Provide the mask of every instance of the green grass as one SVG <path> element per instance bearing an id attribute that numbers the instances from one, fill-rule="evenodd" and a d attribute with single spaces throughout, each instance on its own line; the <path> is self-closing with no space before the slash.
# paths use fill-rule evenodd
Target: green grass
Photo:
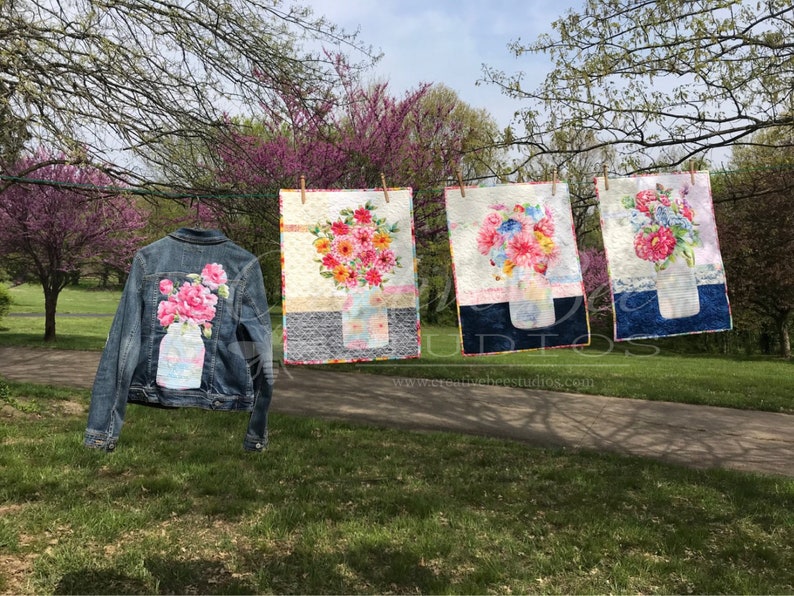
<path id="1" fill-rule="evenodd" d="M 8 316 L 0 320 L 0 345 L 12 345 L 56 349 L 101 350 L 106 340 L 109 329 L 121 295 L 120 291 L 90 289 L 83 287 L 66 287 L 59 296 L 56 320 L 56 342 L 43 342 L 44 330 L 44 298 L 41 286 L 30 284 L 23 284 L 9 289 L 9 293 L 13 301 L 10 314 L 34 316 Z"/>
<path id="2" fill-rule="evenodd" d="M 476 357 L 461 357 L 458 328 L 422 325 L 422 357 L 417 359 L 368 363 L 327 365 L 328 369 L 459 381 L 509 385 L 531 389 L 550 390 L 781 412 L 794 413 L 794 362 L 771 358 L 680 354 L 669 348 L 675 342 L 642 340 L 633 342 L 615 342 L 597 333 L 588 348 L 569 348 Z M 59 316 L 57 322 L 57 341 L 51 344 L 43 343 L 44 317 L 6 317 L 1 323 L 7 329 L 0 332 L 0 344 L 69 349 L 102 350 L 111 324 L 112 317 Z M 121 293 L 67 287 L 59 304 L 59 312 L 82 315 L 98 313 L 106 315 L 114 313 Z M 43 312 L 43 296 L 38 286 L 24 285 L 9 290 L 13 298 L 11 313 Z M 281 317 L 274 311 L 274 354 L 281 358 Z"/>
<path id="3" fill-rule="evenodd" d="M 120 448 L 111 454 L 84 449 L 81 444 L 88 393 L 46 390 L 10 383 L 10 397 L 36 405 L 34 413 L 3 407 L 0 428 L 0 592 L 9 594 L 292 593 L 792 593 L 794 585 L 794 480 L 727 471 L 699 471 L 642 459 L 530 447 L 520 443 L 444 433 L 419 433 L 274 415 L 271 422 L 271 448 L 262 454 L 244 453 L 241 444 L 248 417 L 244 414 L 129 407 Z"/>
<path id="4" fill-rule="evenodd" d="M 89 313 L 94 314 L 114 314 L 121 296 L 121 290 L 110 290 L 96 289 L 85 286 L 68 286 L 62 290 L 59 296 L 57 310 L 59 314 Z M 22 284 L 9 289 L 9 293 L 13 299 L 12 313 L 44 313 L 44 298 L 42 286 L 34 284 Z"/>
<path id="5" fill-rule="evenodd" d="M 602 336 L 595 336 L 588 348 L 570 348 L 477 357 L 460 357 L 458 332 L 454 327 L 422 327 L 422 359 L 339 365 L 337 370 L 358 370 L 370 373 L 497 384 L 516 387 L 728 407 L 794 413 L 794 362 L 770 358 L 682 354 L 677 353 L 646 340 L 639 342 L 614 342 Z"/>

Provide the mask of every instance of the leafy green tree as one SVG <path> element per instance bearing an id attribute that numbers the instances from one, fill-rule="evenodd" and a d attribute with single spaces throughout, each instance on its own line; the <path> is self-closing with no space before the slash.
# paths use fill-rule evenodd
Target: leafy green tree
<path id="1" fill-rule="evenodd" d="M 523 179 L 551 181 L 556 170 L 557 179 L 565 181 L 568 185 L 575 231 L 578 244 L 582 246 L 601 246 L 599 210 L 593 182 L 594 173 L 599 172 L 602 165 L 614 159 L 615 151 L 607 147 L 589 148 L 596 144 L 592 133 L 574 130 L 553 133 L 550 146 L 558 154 L 539 154 L 522 164 L 515 165 L 515 169 Z M 560 152 L 570 152 L 563 157 Z"/>
<path id="2" fill-rule="evenodd" d="M 794 261 L 791 257 L 794 252 L 794 211 L 791 200 L 794 183 L 794 129 L 769 129 L 754 136 L 757 146 L 734 149 L 731 171 L 715 178 L 716 213 L 728 281 L 729 294 L 737 325 L 747 329 L 771 327 L 777 335 L 780 355 L 785 358 L 791 358 L 790 328 L 794 317 Z"/>
<path id="3" fill-rule="evenodd" d="M 484 79 L 502 87 L 507 95 L 526 101 L 520 115 L 526 133 L 514 140 L 533 157 L 544 153 L 564 158 L 579 152 L 579 147 L 554 145 L 554 134 L 576 129 L 592 136 L 591 148 L 614 147 L 624 160 L 623 167 L 630 172 L 668 167 L 706 156 L 710 150 L 756 142 L 752 135 L 761 130 L 794 125 L 794 8 L 789 0 L 718 0 L 587 0 L 582 10 L 571 10 L 552 24 L 554 32 L 528 44 L 514 42 L 510 48 L 519 57 L 528 54 L 543 54 L 551 61 L 552 69 L 537 89 L 525 89 L 521 73 L 513 75 L 487 67 Z"/>
<path id="4" fill-rule="evenodd" d="M 0 283 L 0 321 L 9 313 L 12 300 L 7 288 L 4 284 Z"/>

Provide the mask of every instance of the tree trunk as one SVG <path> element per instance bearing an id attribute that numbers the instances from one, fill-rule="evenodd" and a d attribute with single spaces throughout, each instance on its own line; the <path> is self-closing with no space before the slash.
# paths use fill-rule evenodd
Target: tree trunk
<path id="1" fill-rule="evenodd" d="M 790 337 L 788 329 L 788 317 L 784 317 L 779 324 L 779 331 L 781 348 L 780 350 L 781 356 L 785 359 L 791 359 L 791 348 Z"/>
<path id="2" fill-rule="evenodd" d="M 56 314 L 59 291 L 53 288 L 49 288 L 45 286 L 44 288 L 45 300 L 45 323 L 44 342 L 54 342 L 56 338 Z"/>
<path id="3" fill-rule="evenodd" d="M 430 282 L 430 286 L 427 293 L 427 298 L 426 309 L 424 317 L 426 323 L 433 324 L 438 321 L 438 312 L 437 308 L 438 294 L 437 288 Z"/>

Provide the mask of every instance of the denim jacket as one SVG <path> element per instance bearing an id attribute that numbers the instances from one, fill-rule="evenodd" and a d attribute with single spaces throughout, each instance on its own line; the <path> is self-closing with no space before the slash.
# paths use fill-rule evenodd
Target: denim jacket
<path id="1" fill-rule="evenodd" d="M 115 449 L 125 417 L 127 403 L 164 407 L 194 407 L 211 410 L 252 412 L 242 446 L 248 451 L 261 451 L 267 446 L 267 419 L 273 384 L 271 326 L 261 269 L 255 256 L 234 243 L 218 231 L 182 228 L 137 251 L 102 354 L 93 386 L 84 441 L 85 446 L 111 451 Z"/>

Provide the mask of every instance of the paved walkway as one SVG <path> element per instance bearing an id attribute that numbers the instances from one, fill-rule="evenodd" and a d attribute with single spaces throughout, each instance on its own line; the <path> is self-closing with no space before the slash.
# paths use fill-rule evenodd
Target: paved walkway
<path id="1" fill-rule="evenodd" d="M 489 386 L 457 386 L 440 381 L 408 379 L 366 374 L 333 372 L 333 364 L 321 370 L 295 366 L 281 368 L 277 373 L 272 412 L 360 422 L 416 430 L 441 430 L 509 438 L 536 445 L 608 451 L 654 458 L 694 467 L 735 469 L 794 477 L 794 419 L 792 415 L 670 403 Z M 0 347 L 0 374 L 9 379 L 86 388 L 91 387 L 100 353 Z"/>

